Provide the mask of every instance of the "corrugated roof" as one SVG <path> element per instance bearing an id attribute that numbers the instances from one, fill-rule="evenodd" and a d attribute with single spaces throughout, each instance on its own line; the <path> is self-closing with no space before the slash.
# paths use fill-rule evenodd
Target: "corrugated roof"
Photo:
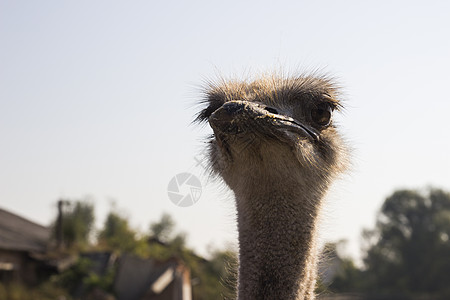
<path id="1" fill-rule="evenodd" d="M 37 252 L 45 251 L 50 237 L 50 230 L 49 228 L 35 223 L 17 215 L 0 208 L 0 249 L 27 251 L 39 251 Z"/>

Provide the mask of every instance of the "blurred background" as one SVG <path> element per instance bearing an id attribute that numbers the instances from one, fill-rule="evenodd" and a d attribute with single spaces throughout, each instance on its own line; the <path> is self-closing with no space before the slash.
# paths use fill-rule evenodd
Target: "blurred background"
<path id="1" fill-rule="evenodd" d="M 450 4 L 443 1 L 364 1 L 221 1 L 74 1 L 0 1 L 0 208 L 4 214 L 3 221 L 15 214 L 50 229 L 56 247 L 72 254 L 91 247 L 166 259 L 164 250 L 133 245 L 153 237 L 160 247 L 176 244 L 207 261 L 221 260 L 217 253 L 233 254 L 237 247 L 233 196 L 221 183 L 210 179 L 203 169 L 205 140 L 212 132 L 208 125 L 192 125 L 205 81 L 219 77 L 247 79 L 262 72 L 281 69 L 291 74 L 314 70 L 333 75 L 343 87 L 345 110 L 336 120 L 352 150 L 352 169 L 330 189 L 322 219 L 321 246 L 332 245 L 350 267 L 350 272 L 363 272 L 384 259 L 398 265 L 404 252 L 398 249 L 412 245 L 389 240 L 388 227 L 400 220 L 396 231 L 403 232 L 403 243 L 414 235 L 410 220 L 420 220 L 417 226 L 425 226 L 423 220 L 430 219 L 425 236 L 436 235 L 437 252 L 426 257 L 428 262 L 439 253 L 449 257 L 450 126 L 448 122 L 450 70 Z M 199 179 L 197 198 L 191 206 L 183 207 L 172 202 L 168 194 L 169 183 L 178 175 L 186 172 Z M 410 289 L 418 283 L 411 279 L 386 288 L 385 295 L 401 291 L 408 296 L 438 293 L 442 289 L 434 278 L 442 278 L 437 267 L 431 272 L 424 269 L 414 271 L 434 282 L 415 292 Z M 79 222 L 90 225 L 79 233 L 63 233 L 63 215 L 74 216 L 84 211 L 86 217 Z M 340 278 L 344 282 L 337 292 L 377 291 L 382 283 L 372 278 L 358 287 L 346 285 L 349 280 Z M 119 249 L 126 242 L 108 233 L 108 224 L 121 227 L 128 236 L 133 235 L 132 246 Z M 386 204 L 392 197 L 403 200 L 394 208 Z M 194 299 L 219 299 L 196 294 L 193 282 Z M 394 274 L 387 263 L 381 274 Z M 108 236 L 123 242 L 108 242 Z M 407 214 L 413 207 L 418 214 Z M 440 266 L 450 266 L 448 259 Z M 418 246 L 432 242 L 419 241 Z M 11 291 L 3 287 L 5 296 Z M 329 279 L 328 286 L 337 280 Z"/>

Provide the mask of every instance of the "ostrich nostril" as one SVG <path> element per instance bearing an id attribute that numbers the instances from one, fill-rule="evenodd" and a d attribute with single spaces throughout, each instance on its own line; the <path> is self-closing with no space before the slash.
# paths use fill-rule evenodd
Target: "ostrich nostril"
<path id="1" fill-rule="evenodd" d="M 271 107 L 265 107 L 265 110 L 273 114 L 278 114 L 278 112 L 275 108 Z"/>
<path id="2" fill-rule="evenodd" d="M 231 115 L 232 115 L 241 110 L 242 110 L 243 106 L 243 104 L 241 103 L 229 102 L 224 104 L 223 107 L 228 114 Z"/>

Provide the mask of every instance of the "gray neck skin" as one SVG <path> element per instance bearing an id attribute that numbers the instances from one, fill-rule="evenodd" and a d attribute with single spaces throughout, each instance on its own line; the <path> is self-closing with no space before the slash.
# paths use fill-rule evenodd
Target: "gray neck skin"
<path id="1" fill-rule="evenodd" d="M 235 190 L 238 214 L 238 223 L 240 254 L 239 280 L 238 287 L 238 299 L 245 300 L 280 299 L 286 300 L 297 299 L 314 299 L 314 291 L 316 280 L 316 252 L 315 241 L 316 221 L 322 195 L 318 195 L 312 188 L 292 178 L 270 180 L 265 184 L 258 184 L 259 188 L 256 192 L 249 186 L 240 192 Z M 249 185 L 252 181 L 249 177 L 245 184 Z"/>

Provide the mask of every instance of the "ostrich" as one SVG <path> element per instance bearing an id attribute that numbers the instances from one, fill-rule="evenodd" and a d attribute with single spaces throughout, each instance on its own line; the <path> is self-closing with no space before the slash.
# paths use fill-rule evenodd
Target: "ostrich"
<path id="1" fill-rule="evenodd" d="M 345 168 L 345 146 L 332 121 L 332 112 L 341 108 L 338 89 L 329 77 L 313 75 L 290 77 L 278 75 L 263 76 L 254 82 L 226 81 L 217 84 L 211 83 L 206 90 L 202 109 L 196 118 L 197 122 L 208 121 L 214 133 L 208 146 L 209 162 L 212 173 L 221 177 L 234 193 L 236 201 L 239 244 L 238 299 L 245 300 L 278 299 L 313 299 L 317 273 L 317 254 L 316 241 L 317 221 L 322 201 L 332 180 Z"/>

